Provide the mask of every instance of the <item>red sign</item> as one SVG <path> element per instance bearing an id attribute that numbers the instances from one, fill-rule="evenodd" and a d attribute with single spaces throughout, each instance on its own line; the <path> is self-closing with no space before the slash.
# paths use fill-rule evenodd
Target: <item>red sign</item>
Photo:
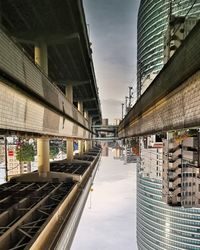
<path id="1" fill-rule="evenodd" d="M 8 152 L 8 156 L 14 156 L 14 154 L 13 150 L 9 150 Z"/>

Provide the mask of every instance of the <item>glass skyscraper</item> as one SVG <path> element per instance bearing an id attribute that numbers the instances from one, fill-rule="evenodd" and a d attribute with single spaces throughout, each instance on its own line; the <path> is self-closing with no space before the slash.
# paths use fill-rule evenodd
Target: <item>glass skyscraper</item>
<path id="1" fill-rule="evenodd" d="M 166 204 L 162 201 L 162 180 L 151 180 L 150 178 L 144 177 L 138 171 L 137 200 L 137 241 L 139 250 L 173 250 L 188 249 L 195 250 L 200 249 L 200 209 L 195 208 L 191 209 L 187 209 L 179 207 L 171 207 Z"/>
<path id="2" fill-rule="evenodd" d="M 159 72 L 163 66 L 164 62 L 164 39 L 167 29 L 169 21 L 169 14 L 176 16 L 191 17 L 200 17 L 200 1 L 197 0 L 193 7 L 194 0 L 141 0 L 138 16 L 138 34 L 137 73 L 137 93 L 138 97 L 141 95 L 142 85 L 145 78 L 149 78 L 151 82 Z"/>
<path id="3" fill-rule="evenodd" d="M 158 167 L 152 167 L 152 161 L 150 166 L 144 166 L 143 162 L 149 162 L 143 160 L 138 164 L 137 195 L 137 241 L 139 250 L 161 250 L 200 249 L 200 209 L 196 208 L 191 208 L 173 207 L 164 203 L 162 197 L 162 176 L 156 175 L 151 172 Z M 168 26 L 170 9 L 172 15 L 186 17 L 200 17 L 200 0 L 195 1 L 191 0 L 141 0 L 138 16 L 138 74 L 137 91 L 138 97 L 141 95 L 144 79 L 149 79 L 149 85 L 162 68 L 164 64 L 164 48 L 165 36 Z M 172 9 L 169 8 L 171 2 Z M 148 168 L 150 173 L 147 173 Z"/>

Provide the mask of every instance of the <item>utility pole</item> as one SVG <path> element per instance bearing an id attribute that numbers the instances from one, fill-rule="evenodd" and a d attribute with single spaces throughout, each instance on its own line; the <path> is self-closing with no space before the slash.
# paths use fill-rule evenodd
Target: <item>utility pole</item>
<path id="1" fill-rule="evenodd" d="M 122 121 L 124 117 L 124 103 L 120 104 L 122 105 Z"/>
<path id="2" fill-rule="evenodd" d="M 127 114 L 127 110 L 128 100 L 128 96 L 125 96 L 125 116 Z"/>
<path id="3" fill-rule="evenodd" d="M 131 101 L 133 96 L 132 95 L 132 89 L 134 88 L 129 86 L 129 103 L 128 107 L 131 108 Z"/>

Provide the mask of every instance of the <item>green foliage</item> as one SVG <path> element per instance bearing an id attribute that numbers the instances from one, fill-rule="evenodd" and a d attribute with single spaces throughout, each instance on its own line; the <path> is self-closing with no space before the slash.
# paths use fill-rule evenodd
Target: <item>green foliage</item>
<path id="1" fill-rule="evenodd" d="M 34 161 L 34 157 L 35 153 L 34 154 L 34 149 L 33 145 L 28 143 L 29 142 L 23 142 L 22 144 L 17 147 L 16 152 L 16 159 L 21 162 L 29 162 Z"/>
<path id="2" fill-rule="evenodd" d="M 54 145 L 50 145 L 50 156 L 52 159 L 56 157 L 55 156 L 59 153 L 59 149 L 58 146 Z"/>
<path id="3" fill-rule="evenodd" d="M 189 129 L 188 133 L 187 131 L 189 137 L 197 137 L 198 134 L 198 130 L 196 129 Z"/>
<path id="4" fill-rule="evenodd" d="M 60 149 L 62 150 L 60 151 L 66 152 L 66 142 L 63 142 L 61 145 Z"/>

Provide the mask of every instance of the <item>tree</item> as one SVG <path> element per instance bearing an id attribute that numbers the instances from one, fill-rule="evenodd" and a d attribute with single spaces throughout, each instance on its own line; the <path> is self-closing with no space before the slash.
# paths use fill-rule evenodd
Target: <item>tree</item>
<path id="1" fill-rule="evenodd" d="M 21 144 L 17 146 L 16 153 L 16 158 L 20 163 L 21 169 L 21 173 L 22 171 L 22 166 L 21 164 L 24 162 L 26 162 L 30 168 L 30 162 L 34 161 L 34 157 L 35 153 L 34 151 L 34 147 L 33 145 L 28 143 L 29 142 L 22 142 Z"/>
<path id="2" fill-rule="evenodd" d="M 58 146 L 54 145 L 50 145 L 50 156 L 53 160 L 55 158 L 59 151 L 59 150 Z"/>

